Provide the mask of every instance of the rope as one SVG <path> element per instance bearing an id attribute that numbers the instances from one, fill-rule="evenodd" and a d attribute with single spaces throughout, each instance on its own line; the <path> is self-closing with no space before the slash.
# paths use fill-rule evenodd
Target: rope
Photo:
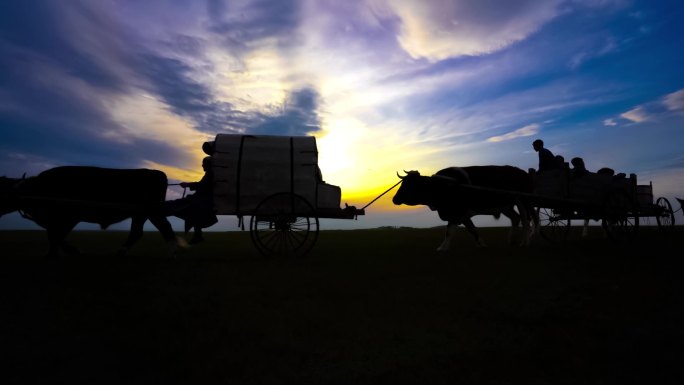
<path id="1" fill-rule="evenodd" d="M 183 191 L 182 198 L 185 198 L 187 190 L 187 187 L 183 187 Z M 169 183 L 168 186 L 179 186 L 182 184 L 180 183 Z"/>
<path id="2" fill-rule="evenodd" d="M 374 199 L 369 203 L 362 208 L 361 210 L 364 210 L 371 205 L 380 198 L 386 194 L 397 186 L 403 182 L 403 180 L 401 180 L 395 184 L 384 192 Z"/>

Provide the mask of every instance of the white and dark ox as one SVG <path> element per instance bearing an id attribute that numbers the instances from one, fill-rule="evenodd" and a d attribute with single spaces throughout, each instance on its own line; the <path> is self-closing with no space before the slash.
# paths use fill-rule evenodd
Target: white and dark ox
<path id="1" fill-rule="evenodd" d="M 26 218 L 46 229 L 49 241 L 49 256 L 58 256 L 60 251 L 68 253 L 78 253 L 77 249 L 65 242 L 65 238 L 80 221 L 99 224 L 102 229 L 128 218 L 132 218 L 130 234 L 118 254 L 125 254 L 132 245 L 142 236 L 144 223 L 149 219 L 160 232 L 169 245 L 171 254 L 175 251 L 177 244 L 175 234 L 163 211 L 167 185 L 167 176 L 159 170 L 139 169 L 114 169 L 91 167 L 66 166 L 47 170 L 34 177 L 22 179 L 0 177 L 0 216 L 17 210 Z"/>
<path id="2" fill-rule="evenodd" d="M 485 246 L 470 218 L 477 215 L 491 215 L 498 219 L 503 214 L 511 220 L 511 231 L 508 238 L 512 242 L 521 222 L 523 233 L 519 242 L 522 246 L 529 244 L 532 233 L 529 221 L 534 220 L 533 209 L 526 201 L 521 193 L 532 193 L 532 184 L 529 175 L 521 169 L 510 166 L 473 166 L 471 167 L 452 167 L 441 170 L 432 176 L 421 176 L 418 171 L 408 171 L 405 176 L 399 176 L 403 181 L 393 200 L 394 205 L 425 205 L 438 212 L 440 219 L 448 222 L 444 240 L 437 250 L 442 251 L 448 250 L 455 231 L 459 224 L 463 224 L 480 246 Z M 514 211 L 517 206 L 518 212 Z"/>

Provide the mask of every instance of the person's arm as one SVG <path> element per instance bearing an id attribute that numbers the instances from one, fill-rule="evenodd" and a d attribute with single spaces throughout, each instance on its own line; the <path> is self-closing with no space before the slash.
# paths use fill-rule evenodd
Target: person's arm
<path id="1" fill-rule="evenodd" d="M 207 191 L 211 191 L 212 190 L 214 181 L 213 180 L 213 175 L 214 174 L 209 171 L 207 172 L 206 172 L 202 179 L 198 182 L 197 183 L 196 189 L 200 189 L 205 192 Z"/>
<path id="2" fill-rule="evenodd" d="M 192 191 L 196 191 L 197 189 L 200 184 L 200 182 L 183 182 L 179 184 L 181 185 L 180 186 L 184 188 L 188 188 Z"/>

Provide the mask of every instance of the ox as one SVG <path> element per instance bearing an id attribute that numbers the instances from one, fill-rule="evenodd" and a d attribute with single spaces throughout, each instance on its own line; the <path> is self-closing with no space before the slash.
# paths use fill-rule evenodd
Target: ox
<path id="1" fill-rule="evenodd" d="M 65 238 L 79 222 L 98 223 L 102 229 L 131 217 L 132 221 L 129 236 L 118 254 L 125 254 L 128 250 L 143 234 L 143 226 L 147 219 L 155 225 L 169 245 L 172 254 L 178 245 L 173 230 L 162 210 L 167 187 L 167 176 L 159 170 L 137 169 L 112 169 L 89 167 L 66 166 L 47 170 L 34 177 L 24 179 L 0 178 L 0 216 L 17 210 L 26 218 L 46 229 L 49 241 L 49 256 L 58 256 L 60 250 L 69 253 L 78 253 L 77 249 L 65 242 Z"/>
<path id="2" fill-rule="evenodd" d="M 519 244 L 529 245 L 531 235 L 530 220 L 534 220 L 533 209 L 519 193 L 532 193 L 531 179 L 525 171 L 511 166 L 473 166 L 471 167 L 452 167 L 441 170 L 431 177 L 421 176 L 418 171 L 407 172 L 405 176 L 399 176 L 403 183 L 393 198 L 394 205 L 428 205 L 432 211 L 437 211 L 440 218 L 448 223 L 444 240 L 437 250 L 442 251 L 448 250 L 453 236 L 458 225 L 463 224 L 480 246 L 486 246 L 478 234 L 471 218 L 476 215 L 492 215 L 497 219 L 503 214 L 511 220 L 512 227 L 508 239 L 513 242 L 513 235 L 522 220 L 523 238 Z M 516 213 L 514 206 L 518 209 Z"/>

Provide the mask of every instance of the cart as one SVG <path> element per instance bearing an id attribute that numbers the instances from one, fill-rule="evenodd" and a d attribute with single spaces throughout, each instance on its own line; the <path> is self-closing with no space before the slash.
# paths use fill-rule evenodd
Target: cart
<path id="1" fill-rule="evenodd" d="M 669 201 L 662 196 L 654 202 L 652 185 L 637 185 L 637 175 L 631 173 L 628 178 L 622 174 L 616 176 L 605 174 L 592 173 L 574 178 L 567 167 L 562 169 L 537 173 L 530 169 L 534 184 L 533 204 L 537 209 L 540 225 L 539 231 L 543 238 L 553 242 L 563 241 L 567 238 L 573 220 L 583 220 L 586 227 L 589 220 L 600 220 L 603 228 L 609 237 L 615 240 L 624 240 L 631 239 L 637 234 L 641 218 L 655 217 L 660 231 L 671 231 L 674 227 L 674 214 Z"/>
<path id="2" fill-rule="evenodd" d="M 350 206 L 340 207 L 341 191 L 339 187 L 324 182 L 317 161 L 318 155 L 315 138 L 307 136 L 281 136 L 218 134 L 215 139 L 212 165 L 214 173 L 214 208 L 217 215 L 235 215 L 244 229 L 244 217 L 250 217 L 249 226 L 251 240 L 260 253 L 266 256 L 303 256 L 311 250 L 318 238 L 320 218 L 341 219 L 353 219 L 365 214 L 365 210 Z"/>

